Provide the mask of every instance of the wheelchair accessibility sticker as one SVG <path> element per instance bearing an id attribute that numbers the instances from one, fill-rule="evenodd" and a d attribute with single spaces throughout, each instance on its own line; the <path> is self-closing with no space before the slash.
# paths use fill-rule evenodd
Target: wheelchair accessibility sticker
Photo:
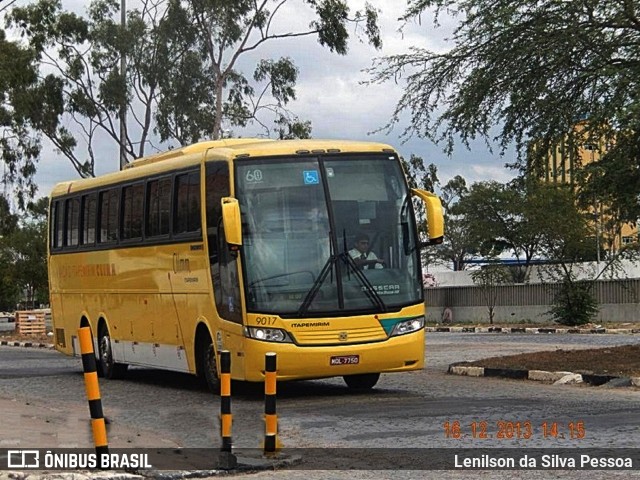
<path id="1" fill-rule="evenodd" d="M 312 170 L 310 171 L 303 171 L 303 177 L 305 186 L 306 185 L 312 185 L 319 184 L 319 175 L 317 170 Z"/>

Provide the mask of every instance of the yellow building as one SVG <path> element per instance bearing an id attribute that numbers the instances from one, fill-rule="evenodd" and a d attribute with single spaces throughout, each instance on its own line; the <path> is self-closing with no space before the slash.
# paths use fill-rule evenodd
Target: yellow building
<path id="1" fill-rule="evenodd" d="M 550 154 L 542 175 L 545 181 L 559 184 L 574 183 L 576 169 L 588 164 L 599 161 L 607 150 L 608 145 L 592 143 L 588 141 L 583 141 L 575 148 L 571 145 L 561 142 Z M 596 235 L 602 243 L 601 248 L 612 253 L 619 251 L 622 246 L 629 245 L 639 241 L 637 226 L 616 221 L 616 216 L 610 207 L 594 200 L 594 205 L 589 209 L 594 218 Z M 576 130 L 580 132 L 582 123 L 577 125 Z"/>

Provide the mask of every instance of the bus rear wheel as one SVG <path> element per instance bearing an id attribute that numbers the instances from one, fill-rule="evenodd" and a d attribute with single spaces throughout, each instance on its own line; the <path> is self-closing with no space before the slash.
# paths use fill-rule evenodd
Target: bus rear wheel
<path id="1" fill-rule="evenodd" d="M 114 362 L 111 345 L 111 341 L 108 328 L 104 325 L 102 325 L 99 330 L 99 337 L 98 344 L 99 356 L 98 360 L 104 377 L 110 379 L 122 378 L 126 373 L 128 365 Z"/>
<path id="2" fill-rule="evenodd" d="M 367 390 L 371 389 L 375 386 L 379 379 L 380 375 L 379 373 L 369 373 L 371 374 L 366 374 L 346 375 L 343 377 L 345 382 L 350 389 L 357 390 Z"/>

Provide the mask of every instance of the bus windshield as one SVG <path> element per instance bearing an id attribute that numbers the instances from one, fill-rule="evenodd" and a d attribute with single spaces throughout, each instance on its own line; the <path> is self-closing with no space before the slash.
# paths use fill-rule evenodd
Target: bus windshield
<path id="1" fill-rule="evenodd" d="M 419 253 L 410 197 L 397 157 L 391 154 L 362 154 L 345 156 L 334 155 L 262 161 L 249 159 L 236 163 L 236 196 L 241 204 L 243 237 L 242 256 L 244 271 L 247 312 L 276 314 L 286 317 L 319 316 L 330 314 L 351 314 L 394 311 L 417 302 L 422 298 Z"/>

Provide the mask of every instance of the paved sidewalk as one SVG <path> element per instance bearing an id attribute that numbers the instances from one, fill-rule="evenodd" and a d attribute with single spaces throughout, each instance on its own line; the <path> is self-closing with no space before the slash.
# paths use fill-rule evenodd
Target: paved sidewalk
<path id="1" fill-rule="evenodd" d="M 26 401 L 22 399 L 0 397 L 0 448 L 94 448 L 91 429 L 88 403 L 65 402 L 65 407 L 50 404 L 40 399 Z M 109 446 L 114 448 L 157 447 L 172 448 L 180 445 L 152 431 L 133 429 L 126 425 L 108 422 L 107 427 L 107 435 Z"/>
<path id="2" fill-rule="evenodd" d="M 584 374 L 566 371 L 558 371 L 552 372 L 548 371 L 501 368 L 493 368 L 478 366 L 468 366 L 463 363 L 459 364 L 453 364 L 449 366 L 448 373 L 456 375 L 475 377 L 498 377 L 521 380 L 529 380 L 559 385 L 570 384 L 580 384 L 585 383 L 589 385 L 596 386 L 608 385 L 614 387 L 640 387 L 640 377 L 625 377 L 608 375 L 590 374 Z"/>
<path id="3" fill-rule="evenodd" d="M 66 402 L 64 408 L 40 400 L 28 401 L 12 398 L 0 397 L 0 449 L 94 449 L 88 404 Z M 251 472 L 283 468 L 300 462 L 300 458 L 284 456 L 276 458 L 264 458 L 254 453 L 237 455 L 237 464 L 228 470 L 146 470 L 134 474 L 121 471 L 82 471 L 78 470 L 64 471 L 0 471 L 0 480 L 143 480 L 149 478 L 159 480 L 177 480 L 189 478 L 214 477 L 242 472 Z M 108 422 L 107 427 L 107 437 L 110 450 L 125 449 L 178 449 L 181 445 L 153 431 L 131 428 L 126 425 Z"/>

